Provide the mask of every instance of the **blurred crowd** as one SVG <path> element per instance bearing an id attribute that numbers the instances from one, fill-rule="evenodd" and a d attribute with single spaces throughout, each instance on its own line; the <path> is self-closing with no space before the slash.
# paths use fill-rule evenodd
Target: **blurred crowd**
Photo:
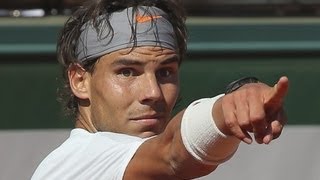
<path id="1" fill-rule="evenodd" d="M 236 0 L 183 0 L 189 16 L 320 16 L 320 0 L 240 0 L 242 1 Z M 74 8 L 82 4 L 84 0 L 23 0 L 25 1 L 17 0 L 0 0 L 0 17 L 38 17 L 54 15 L 70 15 Z"/>

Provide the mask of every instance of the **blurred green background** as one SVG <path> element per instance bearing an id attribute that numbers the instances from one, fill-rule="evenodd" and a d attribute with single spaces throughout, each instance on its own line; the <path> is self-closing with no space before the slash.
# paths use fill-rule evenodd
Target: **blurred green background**
<path id="1" fill-rule="evenodd" d="M 290 88 L 285 104 L 290 124 L 319 124 L 318 115 L 320 108 L 319 80 L 320 74 L 320 35 L 320 20 L 315 18 L 197 18 L 189 18 L 187 23 L 190 37 L 189 41 L 188 54 L 181 67 L 181 100 L 175 112 L 179 110 L 195 99 L 202 97 L 215 95 L 223 92 L 226 85 L 232 81 L 244 76 L 256 76 L 262 81 L 272 85 L 283 75 L 289 76 Z M 62 16 L 58 17 L 51 17 L 24 19 L 14 19 L 4 18 L 0 19 L 0 98 L 1 120 L 0 129 L 72 128 L 72 121 L 63 115 L 60 104 L 56 101 L 57 89 L 61 83 L 60 78 L 61 71 L 57 62 L 55 52 L 56 37 L 66 18 Z"/>

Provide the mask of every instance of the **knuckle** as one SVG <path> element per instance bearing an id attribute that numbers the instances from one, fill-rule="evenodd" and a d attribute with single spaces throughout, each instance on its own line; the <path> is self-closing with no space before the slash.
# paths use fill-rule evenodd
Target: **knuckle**
<path id="1" fill-rule="evenodd" d="M 250 122 L 246 120 L 241 120 L 243 121 L 239 121 L 239 126 L 242 127 L 246 128 L 246 127 L 250 126 Z"/>
<path id="2" fill-rule="evenodd" d="M 253 128 L 252 127 L 250 123 L 239 123 L 240 128 L 243 130 L 248 131 L 252 131 Z"/>
<path id="3" fill-rule="evenodd" d="M 239 125 L 233 121 L 226 121 L 225 124 L 233 136 L 238 137 L 236 138 L 242 139 L 246 137 L 244 133 L 243 133 L 241 128 L 239 128 Z"/>
<path id="4" fill-rule="evenodd" d="M 234 122 L 235 121 L 233 121 L 229 119 L 230 120 L 225 120 L 225 124 L 230 130 L 235 129 L 236 125 Z"/>
<path id="5" fill-rule="evenodd" d="M 235 136 L 240 139 L 243 139 L 247 137 L 246 134 L 248 134 L 244 132 L 246 131 L 239 131 L 235 133 Z"/>
<path id="6" fill-rule="evenodd" d="M 265 119 L 265 114 L 262 110 L 261 112 L 257 113 L 259 112 L 252 114 L 250 114 L 250 121 L 253 123 L 258 123 L 263 120 Z"/>

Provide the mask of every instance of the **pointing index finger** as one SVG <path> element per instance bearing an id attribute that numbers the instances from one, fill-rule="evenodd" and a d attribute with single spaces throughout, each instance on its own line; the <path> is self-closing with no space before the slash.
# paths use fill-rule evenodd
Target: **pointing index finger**
<path id="1" fill-rule="evenodd" d="M 289 85 L 289 81 L 287 77 L 286 76 L 282 76 L 277 83 L 273 88 L 273 89 L 270 94 L 270 96 L 266 98 L 265 106 L 270 107 L 274 107 L 276 108 L 282 105 L 283 100 L 285 97 L 288 91 Z"/>

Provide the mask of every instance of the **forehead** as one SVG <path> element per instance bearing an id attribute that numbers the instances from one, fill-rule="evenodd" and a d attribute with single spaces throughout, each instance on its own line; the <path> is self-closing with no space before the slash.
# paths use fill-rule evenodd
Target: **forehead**
<path id="1" fill-rule="evenodd" d="M 116 51 L 105 55 L 100 58 L 102 60 L 107 60 L 110 62 L 125 58 L 125 59 L 129 59 L 142 61 L 155 60 L 160 60 L 158 61 L 175 58 L 178 63 L 179 55 L 175 50 L 160 47 L 146 46 L 141 46 L 143 47 L 128 48 Z"/>

